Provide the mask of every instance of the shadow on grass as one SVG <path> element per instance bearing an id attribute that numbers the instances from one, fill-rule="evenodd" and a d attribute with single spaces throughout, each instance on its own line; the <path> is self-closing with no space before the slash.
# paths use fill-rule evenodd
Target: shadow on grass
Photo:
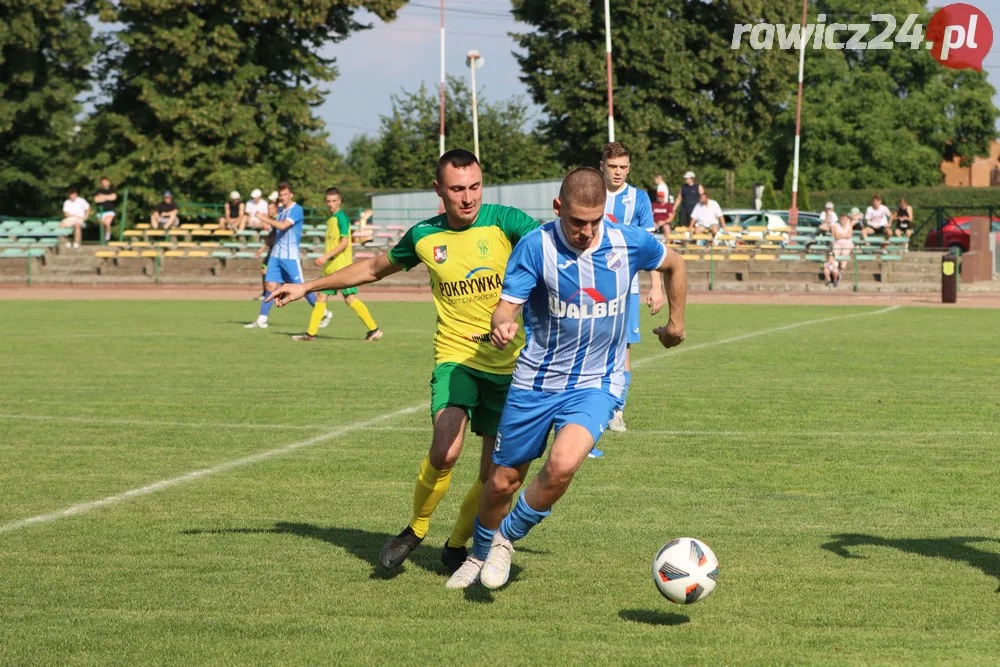
<path id="1" fill-rule="evenodd" d="M 405 562 L 404 566 L 391 571 L 383 570 L 377 560 L 382 547 L 393 535 L 349 528 L 333 527 L 324 528 L 313 524 L 278 522 L 271 528 L 203 529 L 196 529 L 181 531 L 186 535 L 290 535 L 317 540 L 340 548 L 371 565 L 372 571 L 369 578 L 383 580 L 393 579 L 404 571 L 407 564 L 411 564 L 433 573 L 444 574 L 444 568 L 439 559 L 439 551 L 426 547 L 418 547 Z"/>
<path id="2" fill-rule="evenodd" d="M 619 617 L 623 620 L 650 625 L 663 626 L 673 626 L 686 624 L 690 621 L 689 617 L 684 615 L 675 613 L 642 609 L 624 609 L 619 612 Z"/>
<path id="3" fill-rule="evenodd" d="M 833 541 L 823 544 L 822 548 L 844 558 L 859 559 L 866 558 L 849 550 L 854 547 L 874 546 L 887 547 L 918 555 L 962 562 L 980 570 L 988 576 L 1000 581 L 1000 554 L 985 551 L 975 548 L 972 544 L 986 542 L 1000 542 L 997 538 L 960 536 L 940 538 L 890 538 L 861 534 L 837 534 L 831 536 Z"/>

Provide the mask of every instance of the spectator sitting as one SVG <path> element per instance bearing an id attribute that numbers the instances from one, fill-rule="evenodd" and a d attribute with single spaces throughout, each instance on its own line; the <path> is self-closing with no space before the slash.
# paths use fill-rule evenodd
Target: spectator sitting
<path id="1" fill-rule="evenodd" d="M 867 241 L 868 236 L 872 234 L 882 234 L 888 239 L 891 232 L 891 213 L 888 208 L 882 202 L 880 196 L 876 194 L 873 197 L 871 206 L 868 207 L 864 216 L 865 226 L 862 230 L 862 238 Z"/>
<path id="2" fill-rule="evenodd" d="M 849 218 L 853 229 L 861 232 L 862 226 L 862 215 L 858 207 L 852 207 L 849 214 Z"/>
<path id="3" fill-rule="evenodd" d="M 832 253 L 836 256 L 846 257 L 852 255 L 854 244 L 852 239 L 853 229 L 849 215 L 841 215 L 839 222 L 834 222 L 831 227 L 831 231 L 833 238 Z M 847 264 L 847 260 L 842 260 L 841 269 L 846 270 Z"/>
<path id="4" fill-rule="evenodd" d="M 166 230 L 178 225 L 179 221 L 178 214 L 178 206 L 173 200 L 173 194 L 169 191 L 163 192 L 163 201 L 155 207 L 150 220 L 152 229 L 158 229 L 162 223 L 163 229 Z"/>
<path id="5" fill-rule="evenodd" d="M 86 200 L 79 196 L 77 188 L 70 188 L 68 191 L 68 199 L 64 201 L 62 208 L 64 217 L 60 224 L 61 228 L 74 227 L 72 248 L 80 248 L 82 237 L 82 230 L 90 213 L 90 205 Z"/>
<path id="6" fill-rule="evenodd" d="M 689 235 L 700 232 L 708 232 L 714 236 L 719 230 L 726 231 L 725 223 L 720 206 L 715 200 L 710 199 L 707 192 L 702 188 L 699 201 L 692 211 L 688 228 Z"/>
<path id="7" fill-rule="evenodd" d="M 827 260 L 823 267 L 823 271 L 826 285 L 836 287 L 838 286 L 841 272 L 840 266 L 837 261 L 834 252 L 830 251 L 827 256 Z"/>
<path id="8" fill-rule="evenodd" d="M 219 218 L 219 224 L 222 229 L 229 229 L 233 231 L 242 231 L 246 225 L 247 219 L 245 212 L 245 206 L 238 191 L 233 191 L 230 195 L 230 201 L 224 204 L 224 216 Z"/>
<path id="9" fill-rule="evenodd" d="M 669 222 L 670 215 L 673 210 L 672 204 L 668 203 L 668 195 L 663 191 L 658 190 L 657 193 L 656 201 L 652 203 L 652 209 L 654 226 L 656 230 L 662 231 L 665 237 L 669 237 L 669 233 L 670 229 Z"/>
<path id="10" fill-rule="evenodd" d="M 118 197 L 115 189 L 111 187 L 110 180 L 105 176 L 100 179 L 100 187 L 96 192 L 94 198 L 94 203 L 100 205 L 99 221 L 104 227 L 104 242 L 110 241 L 111 236 L 111 228 L 115 215 L 115 207 Z"/>
<path id="11" fill-rule="evenodd" d="M 267 213 L 268 209 L 268 202 L 262 198 L 262 191 L 259 189 L 254 189 L 251 193 L 251 200 L 245 204 L 245 213 L 247 217 L 246 225 L 253 229 L 258 229 L 263 228 L 266 224 L 259 218 Z"/>
<path id="12" fill-rule="evenodd" d="M 911 237 L 913 232 L 912 226 L 913 222 L 913 208 L 906 202 L 905 198 L 901 198 L 898 208 L 893 217 L 896 227 L 893 234 L 898 237 L 904 236 Z"/>
<path id="13" fill-rule="evenodd" d="M 818 229 L 825 233 L 831 233 L 833 226 L 837 221 L 838 217 L 835 212 L 833 202 L 827 201 L 824 210 L 819 216 L 820 224 Z"/>

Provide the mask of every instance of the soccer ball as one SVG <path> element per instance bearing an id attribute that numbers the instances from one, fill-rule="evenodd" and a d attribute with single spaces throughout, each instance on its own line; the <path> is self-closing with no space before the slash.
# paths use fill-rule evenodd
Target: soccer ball
<path id="1" fill-rule="evenodd" d="M 705 543 L 693 538 L 684 537 L 669 541 L 659 551 L 652 562 L 652 578 L 659 592 L 670 601 L 679 604 L 692 604 L 709 596 L 716 586 L 719 574 L 718 561 L 714 553 Z"/>

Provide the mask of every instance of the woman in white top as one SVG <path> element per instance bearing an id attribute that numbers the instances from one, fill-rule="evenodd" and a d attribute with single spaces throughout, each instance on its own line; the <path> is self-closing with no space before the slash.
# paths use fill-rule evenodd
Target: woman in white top
<path id="1" fill-rule="evenodd" d="M 82 240 L 82 230 L 90 213 L 90 206 L 88 202 L 78 195 L 77 189 L 71 188 L 68 192 L 68 199 L 64 201 L 62 209 L 64 217 L 59 226 L 63 228 L 72 226 L 74 229 L 73 236 L 74 238 L 72 247 L 79 248 Z"/>

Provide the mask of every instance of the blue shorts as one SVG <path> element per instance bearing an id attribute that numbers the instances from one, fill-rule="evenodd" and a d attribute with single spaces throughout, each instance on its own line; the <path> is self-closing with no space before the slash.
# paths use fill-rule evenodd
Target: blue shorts
<path id="1" fill-rule="evenodd" d="M 113 211 L 102 211 L 104 212 L 99 212 L 99 217 L 102 221 L 105 218 L 109 217 L 114 218 L 115 216 L 115 212 Z"/>
<path id="2" fill-rule="evenodd" d="M 298 259 L 282 259 L 272 256 L 268 259 L 265 277 L 266 282 L 299 284 L 303 282 L 301 264 Z"/>
<path id="3" fill-rule="evenodd" d="M 626 312 L 627 316 L 627 344 L 639 343 L 641 339 L 640 332 L 640 299 L 639 294 L 630 293 L 628 297 Z"/>
<path id="4" fill-rule="evenodd" d="M 569 423 L 585 427 L 597 443 L 620 403 L 620 399 L 601 389 L 574 389 L 556 393 L 528 390 L 510 387 L 500 420 L 492 459 L 495 464 L 507 467 L 514 467 L 540 458 L 545 451 L 549 434 L 554 427 L 556 432 Z"/>

